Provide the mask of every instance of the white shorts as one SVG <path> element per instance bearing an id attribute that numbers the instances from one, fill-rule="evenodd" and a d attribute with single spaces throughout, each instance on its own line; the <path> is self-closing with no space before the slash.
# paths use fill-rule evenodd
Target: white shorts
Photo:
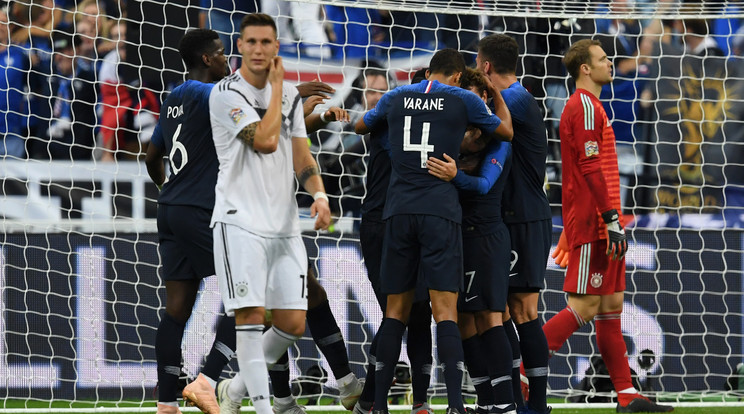
<path id="1" fill-rule="evenodd" d="M 268 309 L 288 309 L 307 310 L 307 255 L 304 244 L 300 236 L 281 238 L 265 238 L 249 232 L 237 226 L 218 222 L 213 229 L 215 270 L 218 277 L 220 292 L 227 315 L 234 316 L 234 310 L 249 307 L 264 307 Z"/>

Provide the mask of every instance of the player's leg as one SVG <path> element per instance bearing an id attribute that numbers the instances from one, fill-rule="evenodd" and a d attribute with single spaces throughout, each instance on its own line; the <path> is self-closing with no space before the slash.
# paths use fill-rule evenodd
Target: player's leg
<path id="1" fill-rule="evenodd" d="M 347 410 L 351 410 L 359 399 L 363 385 L 351 370 L 349 363 L 346 344 L 330 307 L 326 292 L 315 276 L 311 266 L 308 270 L 308 302 L 307 323 L 314 341 L 326 359 L 338 383 L 341 403 Z"/>
<path id="2" fill-rule="evenodd" d="M 218 222 L 214 228 L 214 249 L 215 269 L 219 279 L 219 287 L 225 309 L 229 316 L 234 313 L 236 326 L 236 354 L 239 366 L 238 381 L 232 380 L 225 392 L 229 398 L 220 402 L 220 408 L 231 401 L 239 406 L 247 389 L 258 414 L 271 414 L 268 374 L 263 349 L 263 338 L 267 284 L 269 271 L 266 254 L 268 240 L 258 237 L 238 227 Z"/>
<path id="3" fill-rule="evenodd" d="M 523 394 L 523 389 L 527 384 L 522 381 L 522 373 L 521 375 L 522 364 L 519 335 L 518 334 L 512 318 L 504 321 L 503 324 L 510 346 L 512 353 L 512 360 L 511 381 L 513 398 L 518 410 L 523 410 L 525 407 L 525 402 L 528 395 Z M 509 308 L 505 314 L 505 315 L 509 315 Z M 527 393 L 528 394 L 528 389 L 526 389 Z"/>
<path id="4" fill-rule="evenodd" d="M 158 364 L 159 390 L 158 412 L 177 412 L 176 397 L 178 393 L 177 384 L 182 356 L 181 347 L 185 326 L 191 315 L 196 299 L 201 279 L 214 274 L 214 261 L 212 251 L 212 235 L 209 226 L 211 216 L 210 211 L 194 207 L 161 205 L 158 210 L 159 248 L 163 263 L 162 273 L 166 288 L 166 309 L 156 335 L 156 356 Z M 184 398 L 206 412 L 216 412 L 217 408 L 214 396 L 214 386 L 201 374 L 194 383 L 190 384 Z"/>
<path id="5" fill-rule="evenodd" d="M 418 221 L 418 239 L 421 244 L 421 253 L 420 272 L 429 290 L 433 317 L 437 325 L 437 351 L 439 359 L 444 366 L 444 377 L 447 393 L 449 410 L 453 410 L 464 414 L 461 385 L 464 368 L 464 358 L 461 338 L 457 324 L 457 308 L 458 292 L 462 290 L 463 261 L 462 232 L 459 224 L 436 216 L 419 216 Z"/>
<path id="6" fill-rule="evenodd" d="M 430 384 L 433 359 L 432 355 L 431 310 L 426 292 L 422 292 L 417 285 L 416 292 L 407 327 L 407 349 L 411 365 L 412 379 L 412 414 L 424 414 L 430 410 L 428 403 L 428 389 Z"/>
<path id="7" fill-rule="evenodd" d="M 563 290 L 569 294 L 567 307 L 549 319 L 543 327 L 549 350 L 551 355 L 558 351 L 572 334 L 594 318 L 599 309 L 600 295 L 591 292 L 597 291 L 590 286 L 591 269 L 600 269 L 595 271 L 603 271 L 599 266 L 603 264 L 606 266 L 606 257 L 603 250 L 598 254 L 599 246 L 596 242 L 582 245 L 571 250 L 568 267 L 566 272 Z"/>
<path id="8" fill-rule="evenodd" d="M 529 398 L 528 407 L 538 413 L 543 413 L 548 410 L 546 397 L 549 353 L 547 340 L 539 319 L 537 310 L 539 298 L 539 292 L 516 292 L 510 294 L 509 301 L 512 320 L 519 336 L 520 340 L 519 344 L 525 371 L 525 375 L 529 380 Z"/>
<path id="9" fill-rule="evenodd" d="M 417 217 L 412 215 L 395 215 L 385 222 L 385 231 L 380 279 L 380 288 L 382 293 L 387 295 L 385 317 L 376 335 L 377 349 L 375 372 L 374 412 L 387 412 L 387 397 L 400 353 L 402 338 L 414 299 L 420 251 L 417 230 Z"/>
<path id="10" fill-rule="evenodd" d="M 625 341 L 622 333 L 621 322 L 625 285 L 625 265 L 624 260 L 619 261 L 609 260 L 605 271 L 603 284 L 613 285 L 614 292 L 602 294 L 598 313 L 595 319 L 596 339 L 599 350 L 603 360 L 608 369 L 609 375 L 618 396 L 617 412 L 666 412 L 674 410 L 671 406 L 659 405 L 642 396 L 634 386 L 632 382 Z"/>
<path id="11" fill-rule="evenodd" d="M 375 412 L 387 412 L 387 399 L 395 369 L 400 354 L 402 338 L 413 301 L 414 297 L 414 289 L 405 292 L 388 295 L 387 302 L 386 317 L 376 335 L 378 343 L 377 352 L 377 360 L 375 370 L 375 395 L 373 408 Z"/>
<path id="12" fill-rule="evenodd" d="M 470 312 L 460 312 L 458 316 L 458 326 L 462 340 L 464 355 L 466 366 L 477 395 L 476 408 L 476 413 L 486 413 L 493 407 L 494 401 L 494 396 L 493 389 L 491 385 L 491 378 L 488 371 L 488 365 L 483 363 L 485 359 L 486 352 L 483 347 L 482 339 L 478 334 L 476 327 L 474 314 Z"/>
<path id="13" fill-rule="evenodd" d="M 383 243 L 385 228 L 385 223 L 381 221 L 371 220 L 363 216 L 359 231 L 361 249 L 368 277 L 384 317 L 387 300 L 386 296 L 381 292 L 381 270 Z M 355 414 L 364 414 L 369 412 L 372 408 L 375 390 L 375 372 L 378 338 L 376 334 L 371 341 L 368 356 L 368 360 L 363 390 L 357 403 L 354 408 Z M 379 329 L 383 329 L 381 324 Z"/>
<path id="14" fill-rule="evenodd" d="M 548 410 L 546 398 L 549 351 L 547 341 L 538 314 L 539 292 L 545 288 L 546 263 L 552 243 L 552 221 L 549 219 L 535 222 L 510 224 L 509 229 L 512 248 L 509 297 L 508 302 L 512 325 L 515 329 L 509 329 L 509 324 L 504 323 L 511 341 L 519 339 L 519 348 L 512 350 L 516 360 L 521 358 L 524 364 L 525 375 L 529 380 L 529 400 L 528 407 L 534 412 L 543 413 Z M 517 372 L 513 372 L 513 388 L 521 388 L 521 375 Z M 518 403 L 521 398 L 521 392 L 514 395 Z"/>
<path id="15" fill-rule="evenodd" d="M 502 352 L 486 352 L 484 360 L 488 365 L 494 397 L 494 407 L 490 413 L 507 413 L 516 409 L 511 383 L 512 379 L 511 372 L 513 361 L 510 343 L 502 322 L 503 312 L 482 311 L 475 314 L 476 327 L 482 339 L 483 347 L 487 350 L 502 350 Z"/>

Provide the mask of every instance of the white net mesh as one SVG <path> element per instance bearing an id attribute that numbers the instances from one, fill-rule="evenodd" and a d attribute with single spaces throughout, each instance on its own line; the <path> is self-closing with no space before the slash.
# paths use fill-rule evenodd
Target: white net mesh
<path id="1" fill-rule="evenodd" d="M 599 37 L 616 64 L 616 80 L 602 94 L 617 135 L 625 213 L 633 216 L 626 300 L 623 321 L 631 364 L 646 391 L 673 399 L 727 399 L 730 375 L 744 358 L 743 243 L 744 207 L 744 97 L 742 8 L 738 2 L 707 2 L 702 6 L 662 1 L 595 2 L 573 1 L 355 1 L 313 1 L 297 2 L 217 0 L 141 1 L 20 1 L 8 2 L 7 24 L 0 24 L 0 133 L 3 137 L 0 266 L 0 390 L 4 407 L 51 407 L 52 402 L 101 403 L 151 400 L 155 379 L 154 339 L 164 294 L 157 272 L 156 188 L 147 176 L 142 156 L 166 93 L 183 80 L 183 68 L 176 46 L 186 27 L 213 27 L 231 46 L 243 14 L 260 8 L 278 18 L 287 81 L 299 83 L 318 79 L 337 88 L 333 97 L 319 107 L 344 106 L 355 120 L 366 111 L 364 83 L 357 79 L 364 68 L 377 67 L 388 73 L 384 88 L 408 82 L 413 71 L 426 66 L 435 49 L 446 46 L 461 49 L 472 63 L 478 39 L 494 31 L 513 35 L 520 45 L 519 76 L 544 109 L 550 144 L 546 189 L 560 230 L 560 161 L 557 127 L 561 109 L 571 87 L 560 60 L 569 43 L 583 37 Z M 345 337 L 354 373 L 363 376 L 367 348 L 381 317 L 366 276 L 358 245 L 359 206 L 366 189 L 363 140 L 351 132 L 352 125 L 333 125 L 310 137 L 338 220 L 331 234 L 306 233 L 305 241 Z M 596 349 L 589 327 L 583 329 L 551 360 L 550 393 L 555 396 L 588 395 L 579 390 Z M 209 280 L 185 338 L 184 369 L 194 376 L 211 343 L 213 326 L 220 302 L 215 280 Z M 546 320 L 565 306 L 561 274 L 550 262 L 546 290 L 540 307 Z M 301 339 L 293 352 L 293 379 L 319 364 L 329 371 L 309 338 Z M 439 396 L 444 389 L 437 369 L 431 388 Z M 321 390 L 327 397 L 336 395 L 332 376 Z M 310 195 L 301 192 L 298 201 L 306 209 Z M 231 64 L 237 67 L 239 55 L 231 48 Z"/>

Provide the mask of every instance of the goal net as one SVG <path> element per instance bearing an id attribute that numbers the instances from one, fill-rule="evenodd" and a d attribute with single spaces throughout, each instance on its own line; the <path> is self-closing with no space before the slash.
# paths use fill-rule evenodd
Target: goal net
<path id="1" fill-rule="evenodd" d="M 243 14 L 260 9 L 276 17 L 287 81 L 297 83 L 320 80 L 337 91 L 315 110 L 344 106 L 354 122 L 373 104 L 375 92 L 404 84 L 443 46 L 460 49 L 471 64 L 480 38 L 490 33 L 508 33 L 520 44 L 519 76 L 543 109 L 549 142 L 546 187 L 554 216 L 554 243 L 561 230 L 559 117 L 573 86 L 560 62 L 568 44 L 582 38 L 598 38 L 615 64 L 615 79 L 601 94 L 617 137 L 624 214 L 628 217 L 630 244 L 623 325 L 630 364 L 644 393 L 671 401 L 734 401 L 744 394 L 735 371 L 744 360 L 744 233 L 744 40 L 743 9 L 739 2 L 621 1 L 368 0 L 350 1 L 205 0 L 69 1 L 20 0 L 0 3 L 0 123 L 2 184 L 0 198 L 0 368 L 0 409 L 72 406 L 152 407 L 156 382 L 154 339 L 164 302 L 155 222 L 158 190 L 148 177 L 142 157 L 166 94 L 183 80 L 184 69 L 177 51 L 178 41 L 187 28 L 208 27 L 220 32 L 234 70 L 240 59 L 234 40 Z M 307 192 L 298 191 L 306 247 L 345 339 L 353 371 L 362 378 L 367 362 L 366 353 L 382 317 L 366 275 L 358 238 L 360 204 L 366 192 L 366 142 L 354 133 L 352 124 L 332 123 L 309 138 L 311 149 L 320 166 L 336 220 L 332 232 L 313 232 Z M 549 395 L 572 401 L 608 401 L 611 395 L 595 358 L 598 354 L 591 324 L 577 332 L 550 362 Z M 184 373 L 195 377 L 211 344 L 220 301 L 215 278 L 207 278 L 184 340 Z M 292 378 L 303 398 L 337 397 L 335 378 L 307 334 L 291 351 Z M 548 261 L 547 287 L 539 304 L 544 321 L 565 307 L 562 271 Z M 435 366 L 430 390 L 432 398 L 445 395 L 441 369 Z M 385 73 L 380 86 L 364 76 L 369 67 Z M 395 391 L 397 403 L 407 403 L 407 384 L 402 380 Z M 330 374 L 320 378 L 316 365 Z M 402 363 L 409 361 L 403 346 Z"/>

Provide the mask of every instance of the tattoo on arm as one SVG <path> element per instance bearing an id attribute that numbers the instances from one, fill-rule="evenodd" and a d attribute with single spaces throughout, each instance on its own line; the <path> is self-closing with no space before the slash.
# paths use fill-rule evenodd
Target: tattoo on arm
<path id="1" fill-rule="evenodd" d="M 305 182 L 312 176 L 316 175 L 320 175 L 320 171 L 317 165 L 313 164 L 306 167 L 297 175 L 298 180 L 300 184 L 304 187 Z"/>
<path id="2" fill-rule="evenodd" d="M 245 127 L 238 133 L 237 137 L 247 144 L 252 148 L 254 143 L 258 122 L 255 122 L 250 124 Z"/>

